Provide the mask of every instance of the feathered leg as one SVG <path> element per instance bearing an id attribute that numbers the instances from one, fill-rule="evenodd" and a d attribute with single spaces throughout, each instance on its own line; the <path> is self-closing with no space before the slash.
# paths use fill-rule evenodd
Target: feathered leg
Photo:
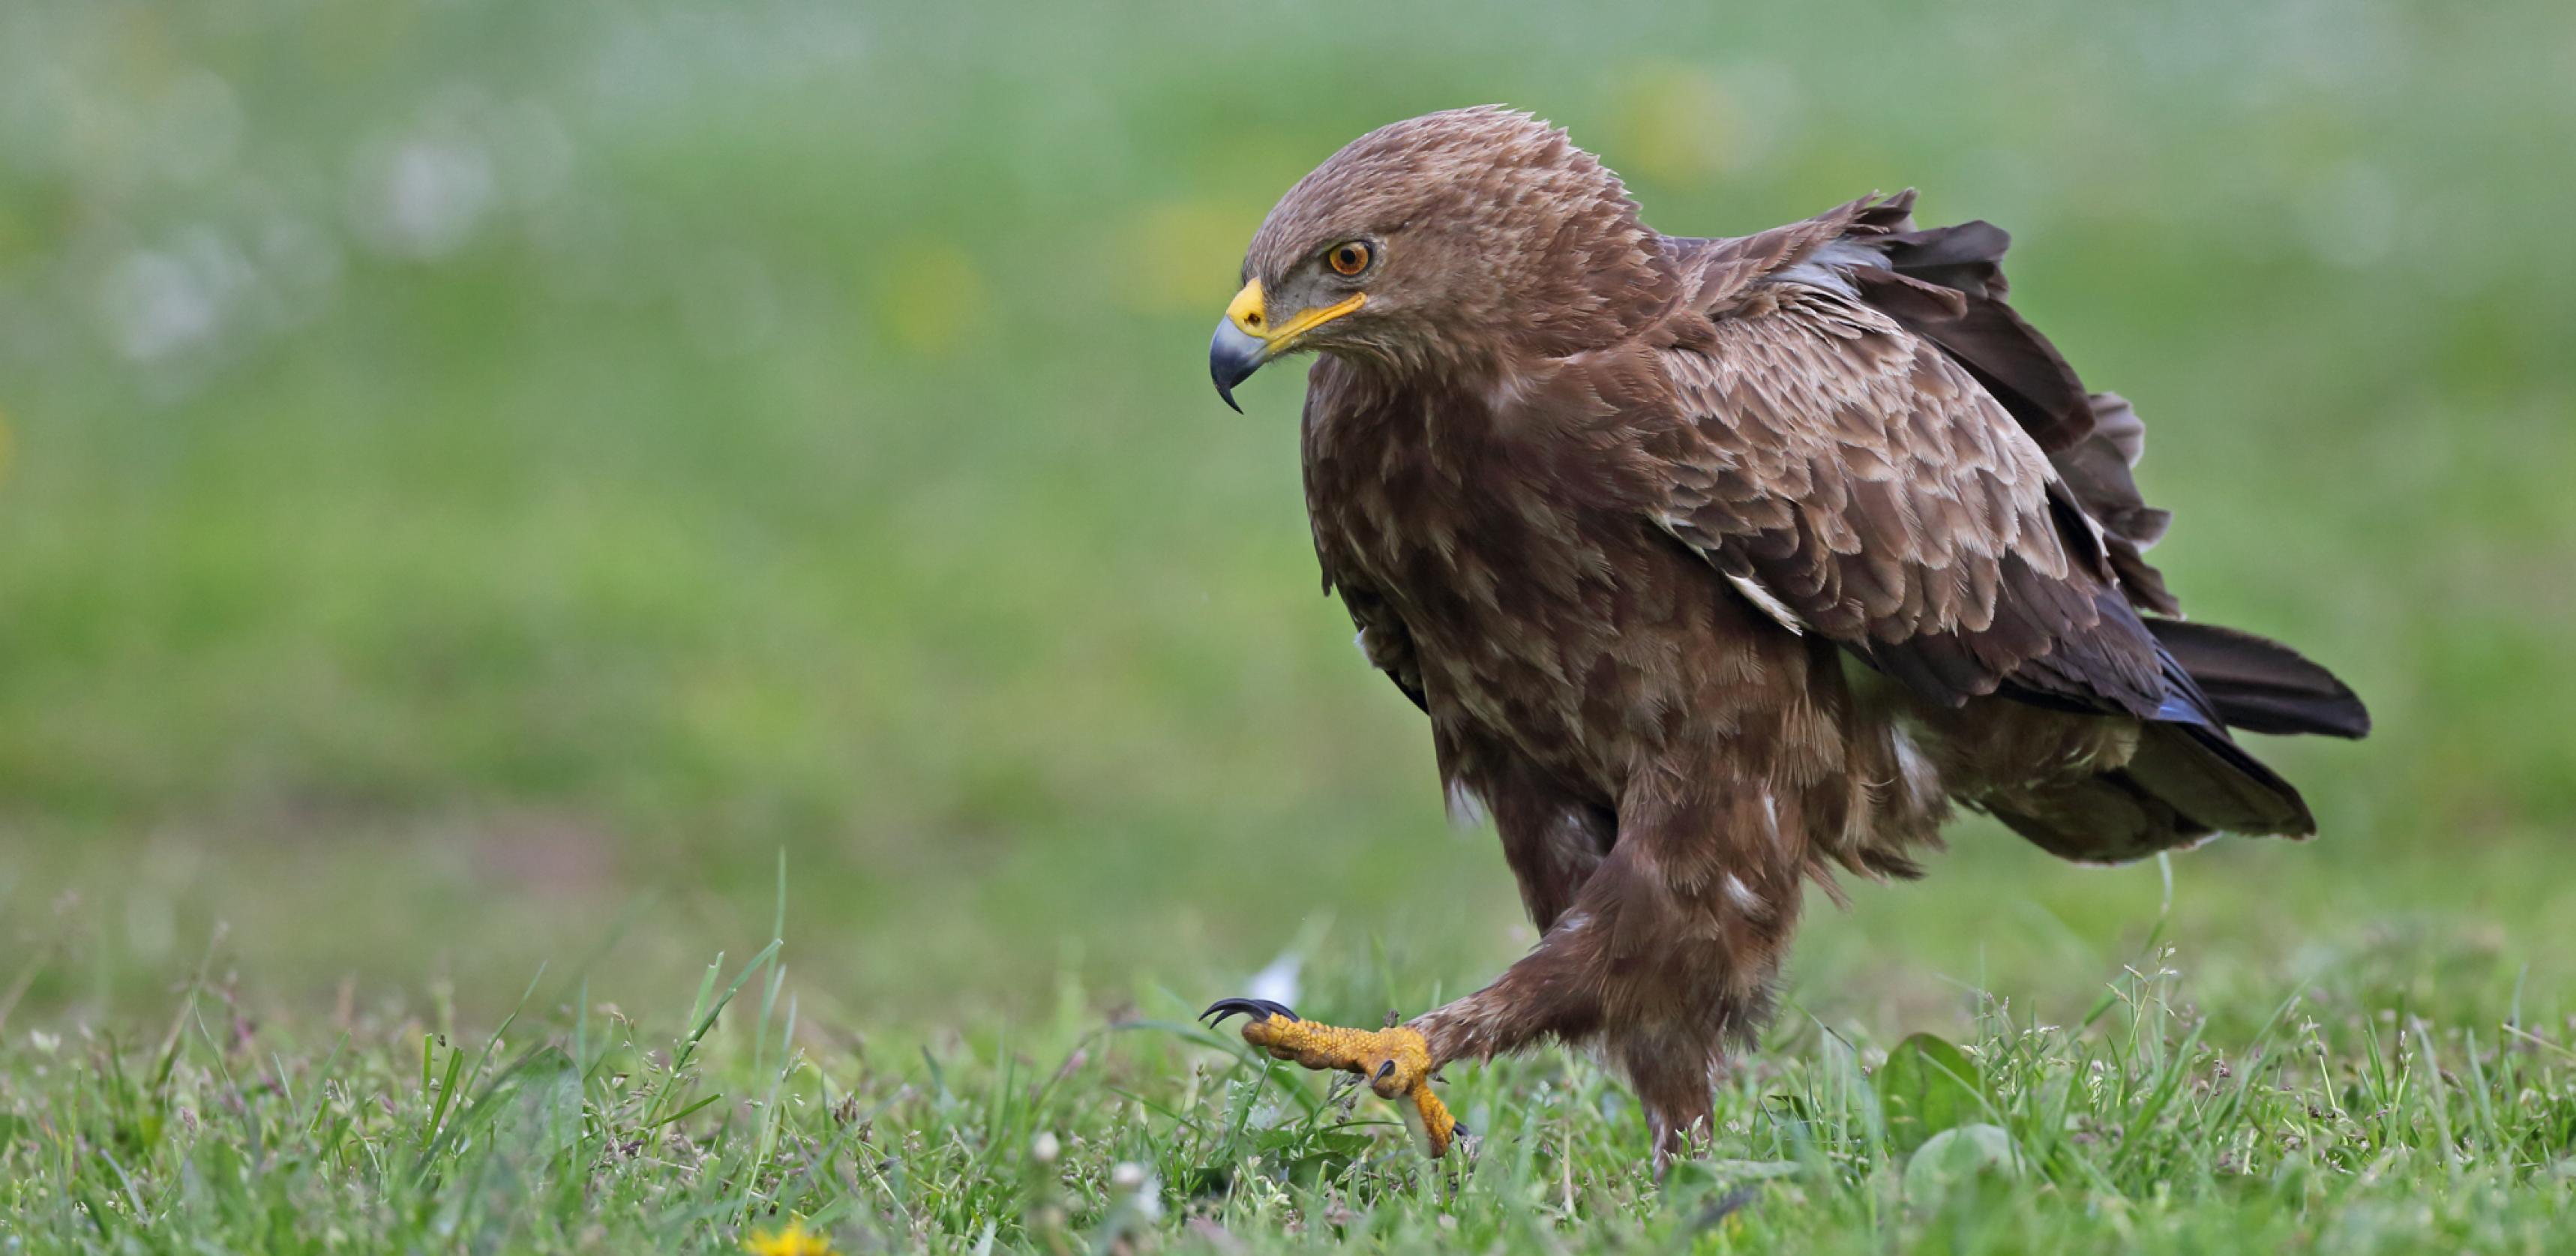
<path id="1" fill-rule="evenodd" d="M 1397 1028 L 1421 1034 L 1429 1071 L 1455 1059 L 1482 1059 L 1521 1048 L 1542 1037 L 1595 1045 L 1634 1082 L 1654 1132 L 1658 1163 L 1688 1154 L 1708 1138 L 1712 1073 L 1729 1041 L 1748 1039 L 1769 1016 L 1773 981 L 1796 923 L 1805 850 L 1792 806 L 1761 785 L 1718 786 L 1699 774 L 1656 771 L 1633 783 L 1619 810 L 1619 840 L 1536 947 L 1489 986 Z"/>

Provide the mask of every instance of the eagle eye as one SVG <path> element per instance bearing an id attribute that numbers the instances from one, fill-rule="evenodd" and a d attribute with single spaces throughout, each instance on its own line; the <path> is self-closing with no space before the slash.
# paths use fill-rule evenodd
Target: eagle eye
<path id="1" fill-rule="evenodd" d="M 1366 270 L 1372 261 L 1373 255 L 1371 247 L 1366 242 L 1354 240 L 1342 243 L 1331 248 L 1325 255 L 1326 264 L 1335 272 L 1343 276 L 1355 276 Z"/>

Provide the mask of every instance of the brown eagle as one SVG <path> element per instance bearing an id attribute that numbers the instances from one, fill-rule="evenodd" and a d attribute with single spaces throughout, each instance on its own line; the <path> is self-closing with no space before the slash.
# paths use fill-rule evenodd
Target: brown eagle
<path id="1" fill-rule="evenodd" d="M 1295 184 L 1260 226 L 1209 354 L 1221 395 L 1279 355 L 1314 349 L 1301 435 L 1308 513 L 1325 584 L 1348 604 L 1364 654 L 1428 715 L 1443 782 L 1490 813 L 1541 941 L 1489 986 L 1401 1025 L 1371 1032 L 1306 1022 L 1275 1003 L 1229 998 L 1208 1014 L 1248 1013 L 1243 1037 L 1284 1060 L 1363 1073 L 1382 1097 L 1408 1099 L 1437 1156 L 1456 1128 L 1427 1083 L 1439 1067 L 1553 1038 L 1591 1047 L 1628 1077 L 1646 1107 L 1659 1162 L 1705 1138 L 1721 1051 L 1762 1026 L 1808 879 L 1910 877 L 1956 806 L 1988 813 L 2055 856 L 2109 864 L 2198 843 L 2216 832 L 2306 837 L 2316 825 L 2296 789 L 2234 742 L 2228 729 L 2362 736 L 2369 718 L 2349 688 L 2284 645 L 2185 621 L 2145 553 L 2169 522 L 2133 485 L 2143 427 L 2123 399 L 2086 390 L 2059 353 L 2005 303 L 2004 232 L 1984 222 L 1918 230 L 1909 194 L 1857 200 L 1807 220 L 1738 238 L 1672 238 L 1646 227 L 1618 177 L 1553 126 L 1492 106 L 1432 114 L 1363 135 Z"/>

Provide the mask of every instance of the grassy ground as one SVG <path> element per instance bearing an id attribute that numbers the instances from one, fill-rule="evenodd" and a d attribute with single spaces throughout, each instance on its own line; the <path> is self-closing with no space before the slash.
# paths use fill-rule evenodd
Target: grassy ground
<path id="1" fill-rule="evenodd" d="M 2063 1022 L 1981 994 L 1964 1042 L 1921 1033 L 1892 1044 L 1832 1028 L 1803 1007 L 1721 1089 L 1714 1156 L 1652 1177 L 1643 1128 L 1602 1070 L 1560 1051 L 1452 1073 L 1447 1098 L 1479 1134 L 1446 1161 L 1431 1161 L 1356 1084 L 1326 1085 L 1189 1022 L 1188 1002 L 1157 991 L 1102 1018 L 1071 983 L 1053 1011 L 922 1044 L 819 1028 L 803 1017 L 775 944 L 738 968 L 710 965 L 686 1012 L 590 1006 L 580 977 L 540 980 L 489 1036 L 459 1033 L 451 1004 L 355 1011 L 282 1033 L 251 1024 L 230 989 L 193 982 L 158 1040 L 32 1033 L 0 1066 L 0 1232 L 12 1252 L 721 1250 L 796 1222 L 844 1252 L 882 1251 L 1395 1250 L 2394 1252 L 2562 1250 L 2576 1212 L 2576 1023 L 2422 1018 L 2367 980 L 2296 989 L 2242 1031 L 2193 1007 L 2176 948 L 2159 943 Z"/>
<path id="2" fill-rule="evenodd" d="M 1116 1233 L 1262 1249 L 1358 1228 L 1385 1240 L 2010 1250 L 2076 1241 L 2193 1250 L 2537 1249 L 2565 1208 L 2576 883 L 2559 874 L 2576 831 L 2576 600 L 2575 249 L 2556 227 L 2576 121 L 2565 5 L 2507 3 L 1811 5 L 1720 15 L 1679 3 L 1605 17 L 1538 6 L 856 6 L 815 1 L 148 5 L 37 0 L 0 7 L 0 1185 L 0 1246 L 481 1248 L 729 1245 L 747 1218 L 778 1205 L 820 1215 L 843 1246 L 1108 1246 Z M 2317 843 L 2221 843 L 2158 868 L 2072 869 L 1974 824 L 1925 881 L 1812 904 L 1783 1021 L 1730 1090 L 1719 1172 L 1646 1189 L 1637 1114 L 1588 1065 L 1543 1057 L 1452 1078 L 1487 1150 L 1460 1183 L 1314 1105 L 1318 1083 L 1256 1073 L 1163 1020 L 1295 967 L 1304 1011 L 1366 1022 L 1479 984 L 1530 940 L 1489 834 L 1447 829 L 1418 716 L 1349 652 L 1347 620 L 1316 595 L 1296 486 L 1293 371 L 1264 373 L 1239 420 L 1209 397 L 1200 352 L 1250 231 L 1276 192 L 1349 135 L 1396 116 L 1494 98 L 1542 110 L 1608 157 L 1668 231 L 1728 233 L 1911 184 L 1934 220 L 1986 216 L 2014 230 L 2015 301 L 2152 427 L 2144 484 L 2179 520 L 2158 558 L 2195 614 L 2293 640 L 2352 679 L 2381 718 L 2369 743 L 2264 745 L 2323 819 Z M 1958 1042 L 2012 1151 L 2002 1176 L 1922 1184 L 1853 1073 L 1920 1031 Z M 672 1077 L 706 958 L 728 950 L 716 990 L 775 936 L 794 975 L 763 969 Z M 1112 1178 L 1126 1160 L 1160 1183 L 1158 1220 Z M 1752 1203 L 1693 1230 L 1745 1181 Z"/>

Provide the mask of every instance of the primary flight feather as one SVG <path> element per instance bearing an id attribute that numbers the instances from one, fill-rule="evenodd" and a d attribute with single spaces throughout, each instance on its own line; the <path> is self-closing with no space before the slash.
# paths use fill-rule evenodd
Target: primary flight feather
<path id="1" fill-rule="evenodd" d="M 2253 635 L 2188 623 L 2144 554 L 2166 530 L 2131 478 L 2144 430 L 2124 400 L 2085 389 L 2057 351 L 2005 304 L 2004 233 L 1985 223 L 1917 230 L 1908 195 L 1858 200 L 1802 222 L 1728 240 L 1667 237 L 1647 228 L 1618 178 L 1558 130 L 1515 111 L 1478 107 L 1398 122 L 1354 141 L 1292 187 L 1258 230 L 1209 356 L 1221 395 L 1279 355 L 1315 351 L 1302 427 L 1307 507 L 1325 583 L 1347 603 L 1366 655 L 1429 716 L 1443 782 L 1489 810 L 1541 941 L 1487 988 L 1384 1031 L 1320 1026 L 1269 1002 L 1222 1000 L 1211 1014 L 1248 1013 L 1244 1037 L 1286 1060 L 1365 1073 L 1381 1095 L 1410 1101 L 1437 1155 L 1455 1127 L 1427 1082 L 1444 1062 L 1488 1057 L 1549 1037 L 1596 1046 L 1637 1088 L 1663 1159 L 1707 1137 L 1713 1068 L 1764 1020 L 1807 879 L 1833 887 L 1834 870 L 1909 878 L 1956 805 L 1987 812 L 2053 854 L 2088 862 L 2127 861 L 2227 832 L 2304 837 L 2316 826 L 2298 792 L 2234 742 L 2228 728 L 2361 736 L 2368 716 L 2348 688 L 2287 648 Z"/>

